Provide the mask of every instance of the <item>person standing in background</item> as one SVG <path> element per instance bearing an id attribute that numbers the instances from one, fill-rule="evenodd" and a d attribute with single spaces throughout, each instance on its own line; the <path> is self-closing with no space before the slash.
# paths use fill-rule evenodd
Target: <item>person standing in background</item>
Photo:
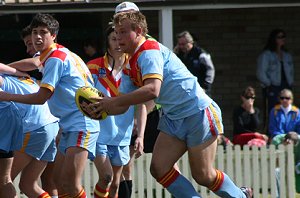
<path id="1" fill-rule="evenodd" d="M 195 45 L 194 40 L 191 34 L 187 31 L 183 31 L 177 35 L 177 44 L 175 48 L 174 47 L 174 52 L 181 60 L 187 67 L 192 74 L 198 78 L 198 81 L 200 85 L 205 91 L 210 97 L 211 95 L 211 87 L 214 80 L 215 74 L 215 70 L 213 62 L 212 62 L 210 54 L 200 47 Z"/>
<path id="2" fill-rule="evenodd" d="M 274 106 L 279 103 L 278 96 L 281 90 L 286 88 L 291 90 L 294 82 L 294 66 L 292 56 L 287 50 L 285 46 L 286 40 L 286 32 L 282 29 L 275 29 L 271 31 L 271 32 L 262 53 L 259 56 L 257 62 L 257 78 L 261 85 L 263 89 L 264 104 L 264 108 L 265 126 L 268 126 L 267 122 L 269 113 Z"/>

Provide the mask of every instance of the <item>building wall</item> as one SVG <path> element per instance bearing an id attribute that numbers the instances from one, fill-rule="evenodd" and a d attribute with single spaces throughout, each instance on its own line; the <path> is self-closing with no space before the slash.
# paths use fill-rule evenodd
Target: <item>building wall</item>
<path id="1" fill-rule="evenodd" d="M 287 33 L 287 47 L 294 57 L 295 71 L 295 86 L 294 90 L 295 96 L 295 104 L 300 104 L 299 96 L 300 92 L 299 88 L 300 72 L 300 7 L 293 8 L 264 8 L 213 10 L 202 10 L 174 11 L 173 16 L 174 34 L 188 29 L 196 38 L 201 46 L 211 53 L 216 70 L 216 76 L 212 91 L 212 97 L 221 107 L 223 114 L 223 120 L 225 128 L 225 134 L 231 137 L 232 127 L 232 109 L 240 103 L 240 93 L 246 86 L 250 85 L 255 87 L 257 92 L 257 99 L 254 104 L 262 109 L 262 98 L 260 86 L 256 79 L 256 59 L 264 46 L 270 31 L 274 28 L 283 28 Z"/>

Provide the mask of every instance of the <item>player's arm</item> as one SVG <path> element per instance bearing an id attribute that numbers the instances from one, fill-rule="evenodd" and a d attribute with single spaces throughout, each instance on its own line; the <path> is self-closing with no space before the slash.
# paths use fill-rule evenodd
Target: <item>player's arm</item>
<path id="1" fill-rule="evenodd" d="M 95 109 L 94 110 L 93 113 L 96 113 L 104 111 L 108 113 L 110 115 L 115 115 L 124 113 L 129 107 L 131 105 L 135 105 L 147 102 L 147 101 L 155 99 L 159 95 L 161 84 L 161 80 L 159 79 L 154 78 L 144 79 L 144 85 L 138 89 L 130 93 L 118 96 L 119 97 L 110 97 L 98 98 L 96 103 L 92 104 L 91 103 L 91 108 Z"/>
<path id="2" fill-rule="evenodd" d="M 0 92 L 0 101 L 12 101 L 27 104 L 43 104 L 51 97 L 52 93 L 49 89 L 41 87 L 38 92 L 31 94 L 24 94 L 26 95 L 18 94 L 12 94 L 4 92 Z"/>
<path id="3" fill-rule="evenodd" d="M 5 74 L 17 76 L 21 76 L 28 77 L 30 76 L 26 73 L 20 71 L 14 68 L 8 66 L 4 64 L 0 63 L 0 73 Z"/>
<path id="4" fill-rule="evenodd" d="M 137 120 L 137 137 L 135 141 L 134 148 L 134 149 L 136 153 L 135 157 L 137 158 L 141 156 L 143 154 L 144 144 L 144 133 L 146 125 L 147 117 L 147 109 L 145 104 L 140 104 L 138 105 L 137 106 L 136 118 Z"/>
<path id="5" fill-rule="evenodd" d="M 7 65 L 9 65 L 9 66 L 18 69 L 16 70 L 25 71 L 30 71 L 38 68 L 41 64 L 40 59 L 39 61 L 39 56 L 32 58 L 23 59 L 19 61 L 13 62 Z"/>
<path id="6" fill-rule="evenodd" d="M 161 80 L 154 78 L 149 78 L 144 81 L 144 85 L 138 89 L 130 93 L 122 95 L 119 97 L 115 97 L 115 105 L 120 107 L 134 105 L 144 103 L 148 101 L 152 100 L 158 97 L 160 90 L 161 84 Z"/>

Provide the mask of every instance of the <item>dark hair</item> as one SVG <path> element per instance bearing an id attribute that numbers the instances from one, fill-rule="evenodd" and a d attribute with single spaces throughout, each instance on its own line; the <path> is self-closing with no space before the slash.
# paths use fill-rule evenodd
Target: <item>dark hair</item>
<path id="1" fill-rule="evenodd" d="M 58 35 L 59 29 L 59 23 L 54 17 L 49 14 L 43 14 L 39 13 L 35 15 L 31 22 L 30 27 L 31 29 L 36 28 L 40 26 L 45 26 L 50 31 L 51 35 L 55 34 Z"/>
<path id="2" fill-rule="evenodd" d="M 83 45 L 85 47 L 91 46 L 96 49 L 100 48 L 99 47 L 97 39 L 91 38 L 86 38 L 88 39 L 84 40 Z"/>
<path id="3" fill-rule="evenodd" d="M 107 52 L 109 47 L 110 47 L 109 44 L 109 38 L 108 38 L 111 33 L 114 32 L 114 26 L 113 25 L 109 23 L 109 24 L 105 30 L 105 33 L 104 37 L 105 35 L 104 41 L 105 39 L 105 48 Z"/>
<path id="4" fill-rule="evenodd" d="M 244 96 L 255 96 L 255 89 L 253 87 L 249 86 L 247 87 L 243 90 L 243 91 L 241 95 Z"/>
<path id="5" fill-rule="evenodd" d="M 24 27 L 21 32 L 21 38 L 23 39 L 28 36 L 31 35 L 31 31 L 32 31 L 29 25 L 25 27 Z"/>
<path id="6" fill-rule="evenodd" d="M 275 51 L 277 46 L 276 41 L 277 36 L 279 33 L 283 33 L 284 35 L 285 36 L 286 36 L 286 32 L 282 29 L 278 28 L 279 29 L 275 29 L 271 31 L 269 35 L 268 40 L 264 48 L 264 50 L 266 50 Z M 287 49 L 283 46 L 282 46 L 281 50 L 287 51 Z"/>

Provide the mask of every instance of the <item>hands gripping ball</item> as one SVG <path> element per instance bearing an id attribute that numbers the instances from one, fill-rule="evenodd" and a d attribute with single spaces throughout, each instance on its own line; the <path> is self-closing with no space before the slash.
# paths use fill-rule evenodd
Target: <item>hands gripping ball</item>
<path id="1" fill-rule="evenodd" d="M 106 118 L 107 117 L 107 113 L 103 111 L 103 112 L 100 113 L 102 115 L 99 117 L 97 117 L 99 114 L 98 112 L 97 115 L 91 115 L 91 113 L 92 109 L 86 106 L 96 101 L 92 101 L 91 97 L 104 97 L 104 96 L 100 91 L 95 88 L 86 86 L 85 86 L 77 89 L 75 96 L 75 98 L 76 104 L 78 108 L 84 115 L 93 119 L 100 120 L 102 120 Z"/>

